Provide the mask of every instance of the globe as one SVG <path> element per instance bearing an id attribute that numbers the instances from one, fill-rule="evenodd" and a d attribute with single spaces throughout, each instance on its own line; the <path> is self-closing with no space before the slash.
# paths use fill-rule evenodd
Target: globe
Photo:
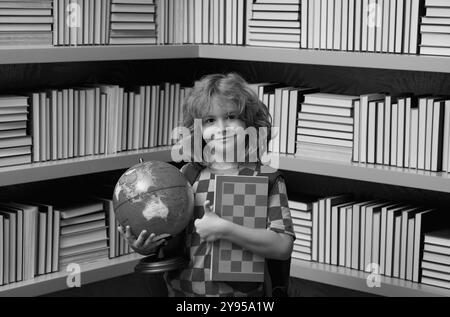
<path id="1" fill-rule="evenodd" d="M 192 187 L 184 175 L 175 167 L 167 163 L 156 161 L 150 161 L 141 163 L 128 169 L 120 178 L 115 187 L 113 201 L 116 219 L 124 227 L 129 226 L 133 234 L 137 237 L 143 230 L 157 235 L 168 234 L 174 236 L 183 231 L 191 219 L 193 214 L 194 196 Z"/>

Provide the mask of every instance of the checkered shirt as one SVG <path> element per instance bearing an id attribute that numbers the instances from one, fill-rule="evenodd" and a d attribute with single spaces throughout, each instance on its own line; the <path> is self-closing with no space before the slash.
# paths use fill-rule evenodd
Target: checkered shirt
<path id="1" fill-rule="evenodd" d="M 195 220 L 203 217 L 204 213 L 203 203 L 208 199 L 214 206 L 215 175 L 207 168 L 201 171 L 193 185 L 195 196 L 194 215 L 186 230 L 187 235 L 186 242 L 186 246 L 189 251 L 190 258 L 190 262 L 185 269 L 176 271 L 169 272 L 166 276 L 166 280 L 170 296 L 190 297 L 197 296 L 230 297 L 258 297 L 263 295 L 263 287 L 262 283 L 245 282 L 225 282 L 211 281 L 210 276 L 212 243 L 202 242 L 198 234 L 196 233 L 194 224 Z M 275 232 L 287 234 L 295 237 L 288 202 L 286 187 L 283 180 L 280 176 L 273 185 L 269 194 L 268 201 L 268 205 L 267 228 Z M 258 176 L 260 169 L 258 166 L 247 168 L 241 168 L 238 175 L 249 175 Z"/>

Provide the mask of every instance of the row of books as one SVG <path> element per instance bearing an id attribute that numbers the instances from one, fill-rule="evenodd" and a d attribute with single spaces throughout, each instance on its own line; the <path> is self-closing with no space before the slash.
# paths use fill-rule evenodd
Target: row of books
<path id="1" fill-rule="evenodd" d="M 442 171 L 450 172 L 450 100 L 444 97 L 421 96 L 417 97 L 410 94 L 401 95 L 395 98 L 386 94 L 370 94 L 357 96 L 323 93 L 316 93 L 317 89 L 286 87 L 280 84 L 263 84 L 252 84 L 253 89 L 258 92 L 259 98 L 268 108 L 273 120 L 273 126 L 279 128 L 279 132 L 269 145 L 269 151 L 276 153 L 296 154 L 301 156 L 348 162 L 352 161 L 362 163 L 385 165 L 438 172 Z"/>
<path id="2" fill-rule="evenodd" d="M 405 53 L 416 54 L 418 49 L 420 5 L 420 0 L 407 1 L 403 0 L 365 0 L 361 1 L 347 0 L 324 0 L 318 1 L 302 0 L 301 18 L 302 28 L 301 48 L 337 50 L 394 53 Z"/>
<path id="3" fill-rule="evenodd" d="M 278 131 L 274 131 L 273 139 L 269 144 L 269 151 L 275 153 L 280 153 L 295 154 L 296 150 L 296 135 L 298 106 L 306 94 L 311 93 L 318 90 L 312 88 L 288 87 L 282 84 L 261 83 L 251 84 L 251 88 L 258 94 L 258 97 L 267 107 L 271 116 L 273 127 L 279 128 Z"/>
<path id="4" fill-rule="evenodd" d="M 25 96 L 0 96 L 0 167 L 4 166 L 20 164 L 26 164 L 31 162 L 31 151 L 32 139 L 28 132 L 28 112 L 29 108 L 28 103 L 28 98 Z"/>
<path id="5" fill-rule="evenodd" d="M 0 1 L 0 46 L 7 45 L 51 45 L 52 41 L 52 25 L 53 21 L 52 14 L 52 0 L 33 1 L 29 0 L 22 0 L 18 1 Z"/>
<path id="6" fill-rule="evenodd" d="M 426 10 L 425 15 L 422 19 L 420 28 L 421 36 L 421 42 L 420 53 L 427 55 L 439 55 L 450 56 L 450 2 L 443 0 L 426 0 L 425 3 Z"/>
<path id="7" fill-rule="evenodd" d="M 450 38 L 450 5 L 444 0 L 365 0 L 361 1 L 349 0 L 286 0 L 275 2 L 271 0 L 257 0 L 250 2 L 242 0 L 219 1 L 199 0 L 161 0 L 157 3 L 153 0 L 46 0 L 40 1 L 23 0 L 19 1 L 0 1 L 0 45 L 52 45 L 94 45 L 117 44 L 178 44 L 187 43 L 247 45 L 337 50 L 417 54 L 419 45 L 421 55 L 450 55 L 450 48 L 447 44 Z"/>
<path id="8" fill-rule="evenodd" d="M 38 162 L 101 154 L 113 154 L 117 152 L 172 145 L 171 132 L 182 119 L 181 106 L 188 88 L 183 88 L 178 84 L 166 83 L 162 85 L 144 86 L 136 87 L 134 91 L 126 91 L 118 86 L 101 86 L 55 90 L 32 94 L 32 115 L 33 161 Z"/>
<path id="9" fill-rule="evenodd" d="M 404 95 L 396 98 L 383 94 L 362 95 L 360 101 L 355 102 L 355 125 L 353 161 L 364 163 L 381 164 L 393 166 L 438 172 L 450 170 L 449 162 L 450 148 L 450 101 L 446 98 L 427 96 L 416 97 L 411 95 Z"/>
<path id="10" fill-rule="evenodd" d="M 54 4 L 53 19 L 53 41 L 54 45 L 94 45 L 117 44 L 156 44 L 156 25 L 155 21 L 156 7 L 153 0 L 136 0 L 132 1 L 126 0 L 55 0 Z"/>
<path id="11" fill-rule="evenodd" d="M 52 206 L 32 204 L 34 205 L 14 203 L 0 203 L 0 285 L 8 284 L 13 282 L 31 279 L 36 275 L 54 272 L 58 271 L 59 231 L 59 212 L 53 210 Z"/>
<path id="12" fill-rule="evenodd" d="M 111 5 L 111 0 L 53 0 L 53 45 L 95 45 L 108 44 L 109 40 L 109 33 Z"/>
<path id="13" fill-rule="evenodd" d="M 422 265 L 423 261 L 438 263 L 439 257 L 429 257 L 424 250 L 424 234 L 447 228 L 450 215 L 444 210 L 437 210 L 419 207 L 401 203 L 380 200 L 356 201 L 349 195 L 337 195 L 329 197 L 321 198 L 307 196 L 290 202 L 297 243 L 297 249 L 292 256 L 296 258 L 345 267 L 366 272 L 371 272 L 371 264 L 377 264 L 381 275 L 398 278 L 420 283 L 422 279 Z"/>
<path id="14" fill-rule="evenodd" d="M 0 203 L 0 286 L 16 282 L 32 279 L 37 276 L 60 271 L 70 263 L 82 264 L 129 254 L 131 249 L 124 239 L 119 236 L 111 200 L 99 198 L 70 204 L 26 203 Z"/>
<path id="15" fill-rule="evenodd" d="M 303 12 L 304 6 L 301 6 L 301 0 L 289 0 L 277 1 L 257 0 L 252 2 L 251 11 L 251 15 L 248 19 L 248 29 L 249 33 L 247 43 L 248 45 L 257 46 L 269 46 L 293 48 L 300 48 L 302 30 L 301 29 L 300 17 Z"/>
<path id="16" fill-rule="evenodd" d="M 158 6 L 157 22 L 158 28 L 158 44 L 180 44 L 184 43 L 209 44 L 221 44 L 244 45 L 246 6 L 246 1 L 242 0 L 219 0 L 215 1 L 203 0 L 160 0 Z"/>

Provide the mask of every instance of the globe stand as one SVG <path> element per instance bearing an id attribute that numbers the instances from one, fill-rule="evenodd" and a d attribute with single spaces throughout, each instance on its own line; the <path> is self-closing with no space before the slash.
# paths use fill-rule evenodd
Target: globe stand
<path id="1" fill-rule="evenodd" d="M 188 265 L 188 260 L 185 258 L 180 256 L 166 257 L 159 257 L 160 251 L 159 247 L 158 250 L 153 254 L 140 260 L 140 261 L 135 267 L 135 272 L 139 274 L 143 274 L 146 279 L 147 286 L 152 297 L 164 297 L 168 296 L 167 292 L 167 288 L 163 276 L 165 272 L 181 269 Z"/>
<path id="2" fill-rule="evenodd" d="M 180 269 L 186 266 L 188 262 L 185 258 L 181 257 L 175 257 L 161 258 L 156 254 L 149 256 L 144 258 L 140 260 L 140 262 L 136 265 L 135 270 L 136 273 L 147 274 L 157 274 L 166 272 Z"/>

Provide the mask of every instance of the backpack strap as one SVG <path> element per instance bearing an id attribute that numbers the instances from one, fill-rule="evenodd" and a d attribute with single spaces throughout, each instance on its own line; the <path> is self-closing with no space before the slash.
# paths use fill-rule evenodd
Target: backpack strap
<path id="1" fill-rule="evenodd" d="M 266 274 L 264 286 L 266 288 L 265 292 L 267 296 L 274 297 L 288 297 L 288 290 L 290 274 L 291 259 L 290 258 L 286 260 L 282 260 L 266 259 L 266 269 L 268 274 Z M 267 176 L 269 179 L 269 194 L 276 183 L 279 178 L 283 178 L 284 181 L 282 172 L 279 171 L 266 166 L 261 166 L 261 169 L 257 176 Z"/>
<path id="2" fill-rule="evenodd" d="M 185 175 L 191 185 L 193 185 L 198 177 L 198 176 L 203 169 L 203 168 L 200 164 L 196 163 L 187 163 L 189 164 L 185 164 L 181 169 L 181 172 Z"/>

